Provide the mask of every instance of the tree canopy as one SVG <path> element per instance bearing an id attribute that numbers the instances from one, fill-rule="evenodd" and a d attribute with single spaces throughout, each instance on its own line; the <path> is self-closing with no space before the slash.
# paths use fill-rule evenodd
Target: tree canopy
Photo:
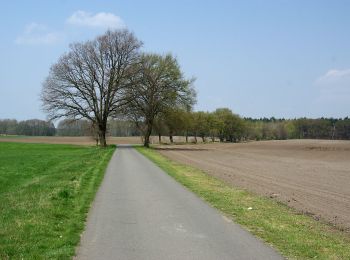
<path id="1" fill-rule="evenodd" d="M 171 109 L 178 107 L 191 108 L 195 101 L 195 92 L 192 86 L 193 80 L 185 79 L 183 74 L 177 61 L 172 55 L 143 54 L 138 63 L 134 65 L 133 83 L 133 87 L 129 89 L 131 102 L 128 105 L 126 112 L 139 125 L 143 132 L 144 136 L 144 145 L 149 146 L 150 136 L 154 127 L 155 119 Z"/>
<path id="2" fill-rule="evenodd" d="M 139 49 L 142 44 L 132 33 L 126 30 L 117 30 L 115 31 L 109 31 L 93 40 L 82 43 L 77 43 L 70 45 L 70 51 L 62 56 L 57 63 L 52 66 L 48 77 L 43 85 L 41 98 L 43 102 L 43 108 L 48 114 L 50 119 L 54 119 L 62 117 L 72 119 L 77 119 L 84 118 L 91 121 L 97 130 L 101 146 L 106 146 L 106 139 L 107 121 L 109 117 L 114 116 L 120 112 L 120 109 L 128 103 L 126 92 L 131 87 L 132 65 L 139 59 Z"/>

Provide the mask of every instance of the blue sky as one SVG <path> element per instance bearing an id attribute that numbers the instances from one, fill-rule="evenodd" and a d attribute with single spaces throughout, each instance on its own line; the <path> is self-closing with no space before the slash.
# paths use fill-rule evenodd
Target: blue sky
<path id="1" fill-rule="evenodd" d="M 197 78 L 195 85 L 198 92 L 198 102 L 195 109 L 211 111 L 218 107 L 228 107 L 242 116 L 257 117 L 281 117 L 290 118 L 306 116 L 314 118 L 323 116 L 341 117 L 350 116 L 350 1 L 287 1 L 283 0 L 269 1 L 188 1 L 184 0 L 172 1 L 85 1 L 81 0 L 41 1 L 13 1 L 1 1 L 0 30 L 1 35 L 0 48 L 0 118 L 10 118 L 23 119 L 38 118 L 45 119 L 45 115 L 41 110 L 39 96 L 41 85 L 48 73 L 50 66 L 68 49 L 69 43 L 91 39 L 102 33 L 109 27 L 113 28 L 126 27 L 135 33 L 138 38 L 144 42 L 143 50 L 161 53 L 171 52 L 177 57 L 186 75 Z"/>

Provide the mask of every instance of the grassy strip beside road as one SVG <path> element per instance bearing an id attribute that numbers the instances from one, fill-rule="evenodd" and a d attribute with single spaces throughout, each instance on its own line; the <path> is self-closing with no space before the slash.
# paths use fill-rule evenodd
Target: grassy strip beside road
<path id="1" fill-rule="evenodd" d="M 141 147 L 135 148 L 155 163 L 172 177 L 235 221 L 245 227 L 251 232 L 265 241 L 281 252 L 284 256 L 294 259 L 350 259 L 350 240 L 349 236 L 339 231 L 324 223 L 316 221 L 310 217 L 298 213 L 284 205 L 272 200 L 254 195 L 246 191 L 234 188 L 198 169 L 171 161 L 154 150 Z"/>
<path id="2" fill-rule="evenodd" d="M 67 259 L 74 255 L 76 245 L 80 240 L 80 234 L 84 228 L 84 224 L 88 210 L 103 176 L 106 167 L 114 150 L 114 147 L 102 148 L 64 145 L 10 143 L 0 143 L 0 259 Z"/>

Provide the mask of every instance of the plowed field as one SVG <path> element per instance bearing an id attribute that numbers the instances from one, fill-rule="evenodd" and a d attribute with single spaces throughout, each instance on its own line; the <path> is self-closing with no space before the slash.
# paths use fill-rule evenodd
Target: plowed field
<path id="1" fill-rule="evenodd" d="M 350 230 L 350 141 L 310 140 L 289 140 L 285 141 L 267 141 L 232 144 L 225 143 L 190 145 L 165 145 L 157 148 L 164 155 L 176 161 L 197 167 L 237 187 L 246 189 L 252 192 L 278 200 L 300 211 L 311 215 L 316 219 L 323 219 L 339 227 Z"/>

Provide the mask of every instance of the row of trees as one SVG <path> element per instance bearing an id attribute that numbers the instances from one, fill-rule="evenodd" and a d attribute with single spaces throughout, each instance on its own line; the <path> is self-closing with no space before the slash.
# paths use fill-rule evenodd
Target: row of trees
<path id="1" fill-rule="evenodd" d="M 293 119 L 285 119 L 265 118 L 258 119 L 248 118 L 242 118 L 226 108 L 222 108 L 218 109 L 213 112 L 195 112 L 172 108 L 165 111 L 157 116 L 154 120 L 152 135 L 158 135 L 161 142 L 161 136 L 169 136 L 170 141 L 173 142 L 173 135 L 184 136 L 188 142 L 190 136 L 194 137 L 194 142 L 197 142 L 197 138 L 201 138 L 203 142 L 208 141 L 217 141 L 236 142 L 244 140 L 272 140 L 295 139 L 337 139 L 350 140 L 350 118 L 339 119 L 329 118 L 309 119 L 305 118 Z M 21 121 L 10 119 L 0 120 L 0 134 L 11 135 L 50 136 L 56 135 L 61 136 L 96 136 L 96 131 L 90 121 L 86 120 L 62 120 L 58 123 L 57 128 L 50 122 L 36 119 Z M 135 126 L 138 125 L 144 128 L 143 121 L 135 122 L 128 120 L 108 120 L 107 129 L 108 136 L 139 136 L 143 133 Z"/>
<path id="2" fill-rule="evenodd" d="M 38 136 L 94 136 L 96 133 L 91 124 L 88 120 L 68 120 L 66 119 L 59 121 L 56 128 L 52 122 L 36 119 L 26 120 L 22 121 L 18 121 L 14 119 L 0 119 L 0 135 L 15 135 Z M 108 128 L 108 136 L 140 136 L 140 132 L 132 121 L 116 120 L 109 120 L 107 128 Z"/>
<path id="3" fill-rule="evenodd" d="M 247 118 L 245 119 L 247 127 L 247 138 L 257 140 L 268 139 L 337 139 L 350 140 L 350 119 L 347 117 L 343 119 L 328 118 L 310 119 L 306 118 L 292 119 L 279 119 L 271 118 L 255 119 Z"/>
<path id="4" fill-rule="evenodd" d="M 226 108 L 221 108 L 211 113 L 202 111 L 196 112 L 187 111 L 183 109 L 172 108 L 159 115 L 156 119 L 155 124 L 155 129 L 154 133 L 158 135 L 160 141 L 162 135 L 169 135 L 171 143 L 173 140 L 173 135 L 179 135 L 186 136 L 186 141 L 188 141 L 188 136 L 193 136 L 196 143 L 198 138 L 201 138 L 204 143 L 209 137 L 213 142 L 217 138 L 221 141 L 228 141 L 232 142 L 240 140 L 245 129 L 244 121 L 237 115 L 232 113 L 232 111 Z"/>
<path id="5" fill-rule="evenodd" d="M 209 140 L 214 141 L 217 139 L 222 142 L 235 142 L 247 140 L 272 140 L 295 139 L 337 139 L 350 140 L 350 118 L 338 119 L 331 118 L 309 119 L 305 118 L 293 119 L 287 119 L 264 118 L 260 119 L 242 118 L 227 108 L 220 108 L 212 112 L 189 112 L 177 109 L 173 109 L 161 116 L 157 118 L 154 134 L 158 135 L 160 141 L 162 135 L 169 135 L 171 143 L 173 140 L 172 135 L 193 136 L 196 143 L 199 136 L 203 142 Z"/>
<path id="6" fill-rule="evenodd" d="M 3 119 L 5 120 L 0 120 L 0 134 L 7 135 L 17 135 L 40 136 L 51 136 L 55 135 L 56 131 L 55 127 L 53 123 L 37 119 L 33 119 L 29 120 L 19 121 L 12 119 Z"/>

